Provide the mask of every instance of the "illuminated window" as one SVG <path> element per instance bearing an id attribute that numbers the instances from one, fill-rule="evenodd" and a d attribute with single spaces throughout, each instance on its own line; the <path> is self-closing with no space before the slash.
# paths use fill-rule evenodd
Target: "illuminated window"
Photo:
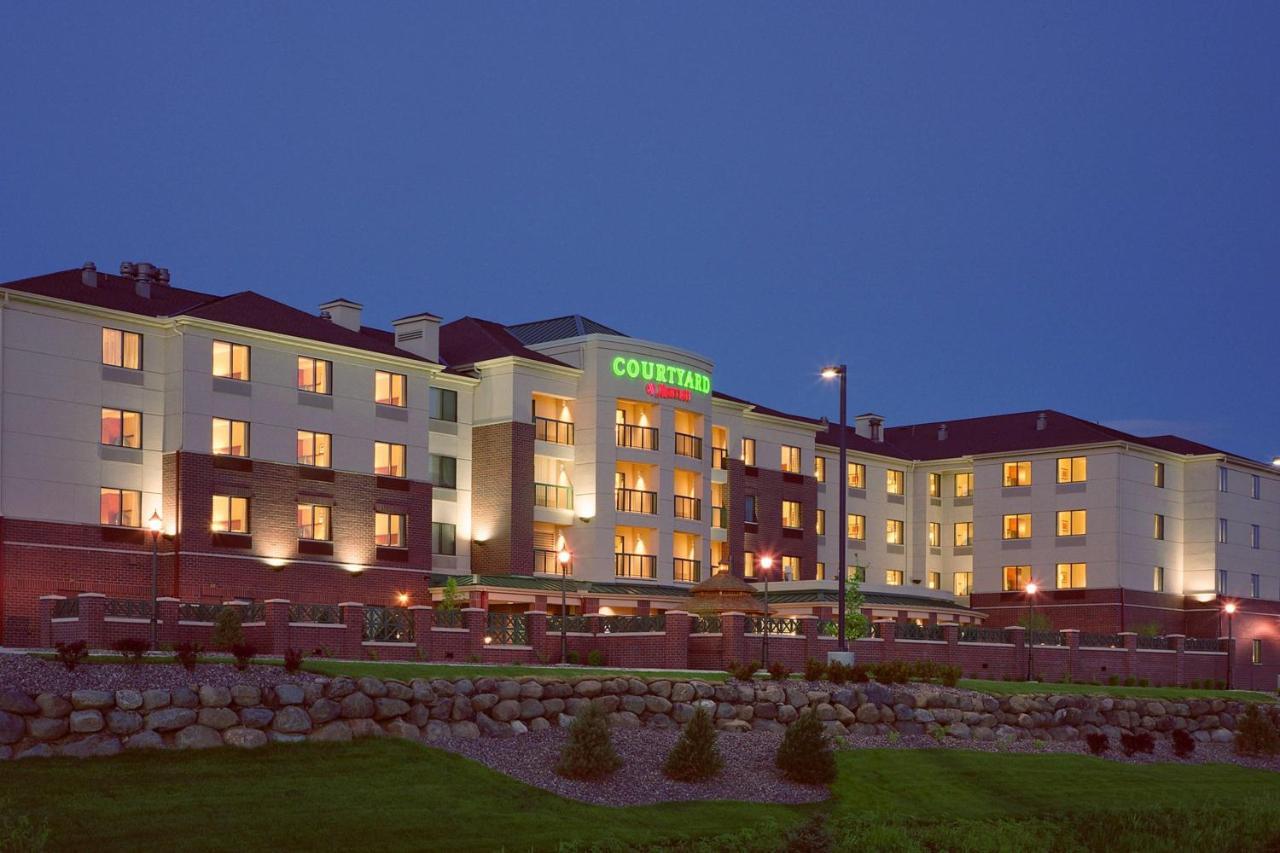
<path id="1" fill-rule="evenodd" d="M 865 516 L 857 514 L 849 514 L 847 517 L 847 538 L 861 541 L 865 540 Z"/>
<path id="2" fill-rule="evenodd" d="M 803 525 L 802 520 L 802 505 L 799 501 L 782 500 L 782 527 L 789 529 L 802 529 Z"/>
<path id="3" fill-rule="evenodd" d="M 1087 478 L 1087 457 L 1081 456 L 1059 458 L 1057 462 L 1057 483 L 1072 483 L 1085 482 Z"/>
<path id="4" fill-rule="evenodd" d="M 382 442 L 374 442 L 374 473 L 383 476 L 402 478 L 406 476 L 405 459 L 406 450 L 405 445 Z"/>
<path id="5" fill-rule="evenodd" d="M 1056 569 L 1057 589 L 1079 589 L 1086 587 L 1086 563 L 1058 563 Z"/>
<path id="6" fill-rule="evenodd" d="M 1227 467 L 1218 467 L 1218 491 L 1222 493 L 1227 493 L 1229 490 L 1229 473 Z"/>
<path id="7" fill-rule="evenodd" d="M 1262 641 L 1259 639 L 1251 639 L 1251 664 L 1258 665 L 1262 664 Z"/>
<path id="8" fill-rule="evenodd" d="M 744 515 L 744 522 L 753 524 L 758 523 L 757 504 L 757 498 L 753 495 L 747 495 L 745 498 Z"/>
<path id="9" fill-rule="evenodd" d="M 887 493 L 891 495 L 903 495 L 905 491 L 905 474 L 902 470 L 888 469 L 886 473 L 886 483 Z"/>
<path id="10" fill-rule="evenodd" d="M 405 548 L 406 517 L 404 514 L 375 512 L 375 544 L 380 547 L 399 548 Z"/>
<path id="11" fill-rule="evenodd" d="M 1153 517 L 1153 538 L 1157 540 L 1163 540 L 1165 537 L 1165 517 L 1161 514 L 1155 514 Z"/>
<path id="12" fill-rule="evenodd" d="M 744 437 L 741 440 L 741 458 L 745 466 L 754 467 L 756 463 L 756 446 L 755 439 Z"/>
<path id="13" fill-rule="evenodd" d="M 825 562 L 821 561 L 815 562 L 815 580 L 826 580 L 825 571 Z"/>
<path id="14" fill-rule="evenodd" d="M 939 473 L 928 473 L 928 496 L 932 498 L 940 498 L 942 489 L 942 475 Z"/>
<path id="15" fill-rule="evenodd" d="M 396 407 L 403 407 L 407 406 L 406 389 L 406 375 L 384 371 L 375 371 L 375 384 L 374 397 L 376 403 Z"/>
<path id="16" fill-rule="evenodd" d="M 1260 548 L 1260 525 L 1254 523 L 1251 527 L 1251 548 L 1256 550 Z"/>
<path id="17" fill-rule="evenodd" d="M 331 438 L 330 434 L 300 430 L 297 433 L 297 462 L 301 465 L 324 468 L 331 468 Z"/>
<path id="18" fill-rule="evenodd" d="M 970 471 L 965 473 L 957 473 L 955 476 L 954 491 L 955 497 L 971 497 L 973 492 L 973 475 Z"/>
<path id="19" fill-rule="evenodd" d="M 1163 566 L 1155 566 L 1153 572 L 1153 591 L 1158 592 L 1165 592 L 1165 570 Z"/>
<path id="20" fill-rule="evenodd" d="M 138 412 L 109 408 L 101 408 L 100 440 L 101 444 L 128 448 L 141 448 L 142 415 Z"/>
<path id="21" fill-rule="evenodd" d="M 1068 536 L 1081 536 L 1086 534 L 1086 510 L 1067 510 L 1057 512 L 1057 536 L 1061 537 Z"/>
<path id="22" fill-rule="evenodd" d="M 953 572 L 953 594 L 956 596 L 967 596 L 971 594 L 972 588 L 973 572 Z"/>
<path id="23" fill-rule="evenodd" d="M 798 556 L 789 556 L 783 555 L 781 562 L 782 571 L 781 580 L 786 581 L 800 580 L 800 573 L 801 561 Z"/>
<path id="24" fill-rule="evenodd" d="M 431 387 L 429 398 L 429 415 L 431 419 L 457 423 L 457 392 L 454 390 Z"/>
<path id="25" fill-rule="evenodd" d="M 1022 591 L 1031 580 L 1031 566 L 1003 566 L 1003 583 L 1002 590 L 1007 591 Z"/>
<path id="26" fill-rule="evenodd" d="M 849 488 L 862 489 L 866 489 L 866 469 L 864 464 L 853 462 L 847 463 L 847 485 Z"/>
<path id="27" fill-rule="evenodd" d="M 430 461 L 429 480 L 434 486 L 452 489 L 457 488 L 457 475 L 456 471 L 457 461 L 455 457 L 435 454 L 430 454 Z"/>
<path id="28" fill-rule="evenodd" d="M 212 434 L 211 451 L 213 455 L 244 457 L 249 455 L 248 439 L 249 435 L 249 426 L 247 422 L 214 417 L 212 421 Z"/>
<path id="29" fill-rule="evenodd" d="M 1259 574 L 1251 574 L 1251 596 L 1254 598 L 1261 598 L 1261 593 L 1260 587 L 1261 585 L 1261 578 Z"/>
<path id="30" fill-rule="evenodd" d="M 821 456 L 815 455 L 814 460 L 814 477 L 817 482 L 822 483 L 826 483 L 826 459 Z"/>
<path id="31" fill-rule="evenodd" d="M 142 351 L 142 336 L 137 333 L 107 328 L 102 328 L 102 364 L 136 370 L 141 369 Z"/>
<path id="32" fill-rule="evenodd" d="M 886 585 L 895 586 L 900 586 L 904 584 L 904 574 L 903 570 L 894 570 L 886 570 L 885 577 L 885 581 Z"/>
<path id="33" fill-rule="evenodd" d="M 331 382 L 332 365 L 330 361 L 309 357 L 299 356 L 297 367 L 297 386 L 299 390 L 320 394 L 332 394 Z"/>
<path id="34" fill-rule="evenodd" d="M 212 346 L 213 363 L 212 370 L 212 376 L 242 381 L 248 381 L 250 377 L 250 346 L 214 340 Z"/>
<path id="35" fill-rule="evenodd" d="M 782 445 L 781 448 L 780 458 L 781 470 L 787 473 L 800 473 L 801 457 L 800 448 L 792 446 Z"/>
<path id="36" fill-rule="evenodd" d="M 1003 487 L 1009 487 L 1031 486 L 1031 461 L 1020 461 L 1018 462 L 1008 462 L 1003 464 Z"/>
<path id="37" fill-rule="evenodd" d="M 860 583 L 864 583 L 866 580 L 866 567 L 854 564 L 851 568 L 853 578 Z"/>
<path id="38" fill-rule="evenodd" d="M 1218 518 L 1218 525 L 1217 542 L 1220 544 L 1228 544 L 1228 520 L 1224 518 Z M 1157 516 L 1160 520 L 1160 534 L 1155 538 L 1163 538 L 1163 516 Z"/>
<path id="39" fill-rule="evenodd" d="M 331 541 L 332 536 L 330 523 L 331 507 L 325 505 L 306 503 L 298 503 L 297 508 L 297 535 L 300 540 Z"/>
<path id="40" fill-rule="evenodd" d="M 755 577 L 756 573 L 755 566 L 755 553 L 748 551 L 744 553 L 744 577 L 751 578 Z"/>
<path id="41" fill-rule="evenodd" d="M 215 532 L 236 533 L 249 533 L 249 499 L 245 497 L 221 495 L 212 495 L 211 529 Z"/>
<path id="42" fill-rule="evenodd" d="M 452 556 L 456 555 L 456 525 L 451 523 L 437 522 L 432 522 L 432 548 L 433 554 Z"/>
<path id="43" fill-rule="evenodd" d="M 941 535 L 940 531 L 941 525 L 936 522 L 928 522 L 928 547 L 940 547 L 940 543 Z"/>
<path id="44" fill-rule="evenodd" d="M 1009 514 L 1003 516 L 1003 539 L 1007 540 L 1031 538 L 1032 523 L 1030 514 Z"/>
<path id="45" fill-rule="evenodd" d="M 927 573 L 927 579 L 926 584 L 928 589 L 937 590 L 941 588 L 941 573 L 936 571 L 931 571 Z"/>
<path id="46" fill-rule="evenodd" d="M 825 535 L 825 510 L 819 508 L 816 513 L 815 533 L 820 536 Z"/>
<path id="47" fill-rule="evenodd" d="M 100 525 L 136 528 L 141 527 L 141 491 L 103 487 L 100 491 Z"/>
<path id="48" fill-rule="evenodd" d="M 954 547 L 971 547 L 973 542 L 973 522 L 961 522 L 954 524 Z"/>
<path id="49" fill-rule="evenodd" d="M 1251 498 L 1256 500 L 1260 499 L 1261 485 L 1260 475 L 1255 474 L 1251 475 L 1252 479 L 1251 484 Z"/>
<path id="50" fill-rule="evenodd" d="M 903 520 L 889 519 L 886 522 L 886 543 L 892 545 L 902 545 L 904 542 L 904 524 Z"/>
<path id="51" fill-rule="evenodd" d="M 1158 488 L 1165 488 L 1165 468 L 1164 463 L 1154 462 L 1153 485 Z"/>

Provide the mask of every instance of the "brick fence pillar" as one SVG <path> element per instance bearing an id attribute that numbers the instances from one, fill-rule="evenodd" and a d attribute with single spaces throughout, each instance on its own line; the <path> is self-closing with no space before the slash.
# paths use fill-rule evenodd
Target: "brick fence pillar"
<path id="1" fill-rule="evenodd" d="M 747 617 L 744 613 L 729 611 L 721 614 L 722 651 L 721 649 L 722 666 L 731 662 L 750 663 L 750 656 L 746 644 L 745 633 Z"/>
<path id="2" fill-rule="evenodd" d="M 942 623 L 942 628 L 943 638 L 946 644 L 946 661 L 949 666 L 959 666 L 960 655 L 960 651 L 958 647 L 959 639 L 959 624 L 955 622 Z"/>
<path id="3" fill-rule="evenodd" d="M 1241 686 L 1235 678 L 1236 660 L 1237 638 L 1233 637 L 1229 638 L 1224 636 L 1219 638 L 1220 643 L 1226 650 L 1226 657 L 1223 668 L 1224 670 L 1223 678 L 1230 689 L 1237 689 Z"/>
<path id="4" fill-rule="evenodd" d="M 873 623 L 877 633 L 882 642 L 880 646 L 881 656 L 881 661 L 885 662 L 896 659 L 897 654 L 896 647 L 896 621 L 892 619 L 878 619 Z"/>
<path id="5" fill-rule="evenodd" d="M 1067 644 L 1067 653 L 1066 676 L 1071 679 L 1076 678 L 1080 635 L 1080 629 L 1062 629 L 1060 633 L 1065 637 Z"/>
<path id="6" fill-rule="evenodd" d="M 535 660 L 539 663 L 553 663 L 553 652 L 547 633 L 548 623 L 548 615 L 546 611 L 531 610 L 525 612 L 527 638 Z M 558 656 L 558 645 L 554 653 Z"/>
<path id="7" fill-rule="evenodd" d="M 172 597 L 158 597 L 155 604 L 158 623 L 157 628 L 157 643 L 161 646 L 173 647 L 180 641 L 179 630 L 179 599 Z"/>
<path id="8" fill-rule="evenodd" d="M 408 608 L 413 625 L 414 637 L 418 658 L 422 660 L 430 660 L 431 650 L 432 627 L 434 619 L 434 612 L 432 607 L 424 605 L 413 605 Z"/>
<path id="9" fill-rule="evenodd" d="M 98 593 L 80 593 L 78 597 L 79 601 L 79 621 L 83 631 L 82 635 L 89 649 L 101 649 L 106 648 L 106 631 L 105 620 L 106 598 L 104 594 Z"/>
<path id="10" fill-rule="evenodd" d="M 487 611 L 477 607 L 467 607 L 462 609 L 463 626 L 468 630 L 467 645 L 467 652 L 469 657 L 475 660 L 481 660 L 484 652 L 487 627 Z"/>
<path id="11" fill-rule="evenodd" d="M 344 602 L 339 604 L 344 628 L 341 641 L 339 654 L 344 658 L 352 660 L 359 660 L 363 658 L 364 604 L 357 602 Z"/>
<path id="12" fill-rule="evenodd" d="M 1027 642 L 1027 630 L 1021 626 L 1012 626 L 1005 629 L 1013 647 L 1013 657 L 1012 670 L 1009 674 L 1018 680 L 1026 680 L 1029 671 L 1031 650 Z"/>
<path id="13" fill-rule="evenodd" d="M 264 615 L 268 647 L 267 652 L 273 655 L 283 655 L 290 647 L 289 614 L 290 601 L 286 599 L 266 599 L 264 603 Z"/>
<path id="14" fill-rule="evenodd" d="M 804 661 L 815 660 L 825 662 L 825 656 L 821 654 L 819 647 L 819 617 L 812 615 L 801 615 L 798 619 L 800 634 L 804 639 Z"/>
<path id="15" fill-rule="evenodd" d="M 665 634 L 663 654 L 665 668 L 678 669 L 684 669 L 688 668 L 689 650 L 689 637 L 692 625 L 692 618 L 687 612 L 678 610 L 668 610 L 665 614 Z"/>
<path id="16" fill-rule="evenodd" d="M 39 626 L 38 641 L 41 648 L 52 648 L 54 644 L 52 630 L 53 610 L 56 602 L 65 600 L 65 596 L 55 595 L 44 595 L 39 598 L 38 611 Z"/>
<path id="17" fill-rule="evenodd" d="M 1131 677 L 1136 677 L 1138 672 L 1137 649 L 1137 634 L 1134 632 L 1120 632 L 1119 635 L 1123 641 L 1124 645 L 1124 674 L 1126 678 Z"/>
<path id="18" fill-rule="evenodd" d="M 1185 652 L 1185 634 L 1171 634 L 1166 637 L 1170 647 L 1175 653 L 1174 685 L 1179 686 L 1186 685 Z"/>

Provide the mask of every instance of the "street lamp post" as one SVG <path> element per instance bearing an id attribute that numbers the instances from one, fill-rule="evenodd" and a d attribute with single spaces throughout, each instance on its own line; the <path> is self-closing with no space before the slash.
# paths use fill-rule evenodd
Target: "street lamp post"
<path id="1" fill-rule="evenodd" d="M 843 653 L 848 651 L 845 616 L 846 598 L 846 567 L 847 481 L 847 364 L 827 366 L 821 372 L 821 376 L 825 379 L 839 378 L 839 448 L 838 467 L 839 487 L 838 494 L 839 528 L 841 532 L 838 550 L 838 650 Z"/>
<path id="2" fill-rule="evenodd" d="M 1026 635 L 1028 642 L 1028 656 L 1027 681 L 1032 681 L 1034 672 L 1033 661 L 1035 638 L 1035 622 L 1034 618 L 1035 612 L 1035 596 L 1038 591 L 1038 586 L 1034 581 L 1030 581 L 1025 585 L 1025 590 L 1030 606 Z"/>
<path id="3" fill-rule="evenodd" d="M 162 526 L 162 519 L 156 509 L 148 521 L 148 527 L 150 531 L 152 543 L 151 578 L 151 598 L 149 632 L 149 643 L 151 651 L 157 648 L 157 609 L 158 587 L 158 540 Z"/>
<path id="4" fill-rule="evenodd" d="M 571 559 L 571 554 L 567 548 L 562 548 L 558 553 L 557 558 L 560 566 L 561 582 L 561 660 L 561 664 L 567 663 L 567 573 Z"/>
<path id="5" fill-rule="evenodd" d="M 762 556 L 760 563 L 764 579 L 764 595 L 765 615 L 762 636 L 762 667 L 767 670 L 768 666 L 769 607 L 769 577 L 773 563 L 773 558 L 769 556 Z"/>
<path id="6" fill-rule="evenodd" d="M 1234 638 L 1233 627 L 1234 615 L 1237 609 L 1237 605 L 1233 600 L 1225 603 L 1224 610 L 1227 615 L 1228 623 L 1227 675 L 1226 680 L 1228 690 L 1233 689 L 1233 672 L 1235 663 L 1234 656 Z"/>

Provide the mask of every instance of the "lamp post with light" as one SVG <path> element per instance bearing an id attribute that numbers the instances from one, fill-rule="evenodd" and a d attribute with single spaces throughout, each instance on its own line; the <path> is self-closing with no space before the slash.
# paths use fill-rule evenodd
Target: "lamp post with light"
<path id="1" fill-rule="evenodd" d="M 1224 604 L 1223 609 L 1227 616 L 1228 628 L 1227 671 L 1226 683 L 1228 691 L 1233 689 L 1233 682 L 1232 675 L 1234 668 L 1234 638 L 1233 627 L 1234 615 L 1237 609 L 1237 604 L 1233 601 L 1229 601 Z"/>
<path id="2" fill-rule="evenodd" d="M 571 552 L 566 548 L 560 549 L 557 555 L 557 559 L 560 566 L 561 585 L 561 665 L 567 662 L 567 582 L 566 577 L 571 558 Z"/>
<path id="3" fill-rule="evenodd" d="M 764 580 L 764 597 L 765 615 L 762 636 L 762 667 L 767 670 L 768 664 L 769 608 L 769 577 L 774 559 L 770 556 L 764 556 L 759 560 Z"/>
<path id="4" fill-rule="evenodd" d="M 821 372 L 822 378 L 829 380 L 839 377 L 839 445 L 838 468 L 839 483 L 838 498 L 839 526 L 842 533 L 837 551 L 838 555 L 838 652 L 848 653 L 845 618 L 846 596 L 846 551 L 847 543 L 843 534 L 847 523 L 847 364 L 825 366 Z M 851 664 L 851 660 L 842 662 Z"/>
<path id="5" fill-rule="evenodd" d="M 1029 581 L 1025 587 L 1025 592 L 1029 602 L 1029 608 L 1028 624 L 1026 633 L 1028 641 L 1028 658 L 1027 681 L 1032 681 L 1034 672 L 1033 661 L 1035 638 L 1035 597 L 1038 591 L 1038 585 L 1033 581 Z"/>
<path id="6" fill-rule="evenodd" d="M 156 509 L 148 521 L 148 527 L 151 535 L 152 545 L 151 578 L 151 598 L 149 632 L 149 642 L 151 650 L 155 650 L 157 645 L 157 610 L 158 588 L 158 540 L 162 526 L 162 519 Z"/>

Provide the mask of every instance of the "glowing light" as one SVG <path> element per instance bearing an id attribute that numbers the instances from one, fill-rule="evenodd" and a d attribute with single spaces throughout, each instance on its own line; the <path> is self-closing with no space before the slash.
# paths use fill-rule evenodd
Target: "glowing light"
<path id="1" fill-rule="evenodd" d="M 273 568 L 281 568 L 287 565 L 287 561 L 279 558 L 268 558 L 264 560 L 265 564 Z"/>
<path id="2" fill-rule="evenodd" d="M 1025 590 L 1028 595 L 1035 595 L 1038 591 L 1038 584 L 1033 581 L 1026 584 Z"/>
<path id="3" fill-rule="evenodd" d="M 410 598 L 408 594 L 403 592 L 396 595 L 397 601 L 400 606 L 406 606 L 409 602 Z"/>
<path id="4" fill-rule="evenodd" d="M 557 556 L 559 563 L 563 566 L 567 566 L 571 559 L 571 555 L 567 548 L 562 548 L 559 552 Z"/>
<path id="5" fill-rule="evenodd" d="M 350 563 L 342 565 L 342 569 L 353 575 L 358 575 L 364 572 L 364 567 L 358 564 L 353 564 Z"/>
<path id="6" fill-rule="evenodd" d="M 771 569 L 773 564 L 773 558 L 770 556 L 762 556 L 759 561 L 761 568 L 767 571 Z"/>
<path id="7" fill-rule="evenodd" d="M 484 643 L 487 645 L 491 644 L 493 639 L 492 636 L 486 635 L 484 638 Z"/>
<path id="8" fill-rule="evenodd" d="M 611 616 L 615 615 L 615 611 L 611 607 L 607 606 L 602 606 L 597 609 L 600 616 Z"/>
<path id="9" fill-rule="evenodd" d="M 153 512 L 148 521 L 148 529 L 154 534 L 158 534 L 162 527 L 162 519 L 157 510 Z"/>
<path id="10" fill-rule="evenodd" d="M 822 378 L 830 380 L 836 378 L 840 375 L 840 370 L 836 367 L 833 366 L 823 367 L 820 374 Z"/>
<path id="11" fill-rule="evenodd" d="M 1229 616 L 1235 613 L 1237 609 L 1237 604 L 1234 602 L 1227 602 L 1224 606 L 1225 611 Z"/>

